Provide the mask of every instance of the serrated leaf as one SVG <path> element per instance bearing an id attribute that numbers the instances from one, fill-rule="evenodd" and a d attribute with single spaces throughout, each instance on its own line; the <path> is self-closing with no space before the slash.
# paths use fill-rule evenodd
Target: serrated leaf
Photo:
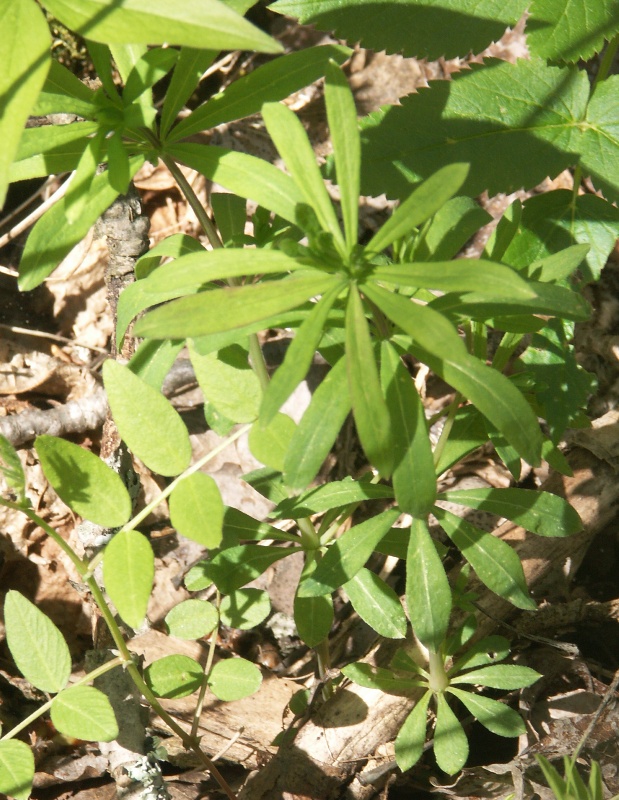
<path id="1" fill-rule="evenodd" d="M 434 737 L 434 751 L 437 763 L 441 769 L 451 775 L 459 771 L 465 764 L 468 757 L 469 749 L 466 735 L 460 723 L 448 704 L 443 694 L 436 694 L 437 707 Z"/>
<path id="2" fill-rule="evenodd" d="M 147 684 L 156 696 L 171 699 L 176 699 L 188 696 L 199 689 L 204 677 L 203 669 L 197 661 L 185 655 L 176 654 L 174 655 L 166 656 L 151 663 L 144 671 L 144 678 Z"/>
<path id="3" fill-rule="evenodd" d="M 398 597 L 394 590 L 375 574 L 363 567 L 351 580 L 342 585 L 356 613 L 381 636 L 388 638 L 404 638 L 406 634 L 407 620 Z"/>
<path id="4" fill-rule="evenodd" d="M 182 479 L 173 490 L 169 499 L 170 515 L 171 523 L 181 535 L 209 549 L 213 549 L 220 544 L 222 536 L 224 513 L 224 506 L 218 486 L 211 476 L 201 472 L 196 472 Z"/>
<path id="5" fill-rule="evenodd" d="M 0 434 L 0 473 L 9 489 L 13 491 L 20 501 L 24 498 L 25 490 L 25 474 L 19 456 L 7 438 Z"/>
<path id="6" fill-rule="evenodd" d="M 440 494 L 439 499 L 461 504 L 469 508 L 479 509 L 505 518 L 539 535 L 552 537 L 565 536 L 576 533 L 582 529 L 582 523 L 577 513 L 565 499 L 549 493 L 516 488 L 506 488 L 504 489 L 480 489 L 447 491 Z"/>
<path id="7" fill-rule="evenodd" d="M 433 454 L 422 403 L 411 377 L 393 346 L 384 340 L 381 344 L 381 380 L 392 426 L 394 458 L 393 487 L 400 510 L 413 516 L 422 516 L 428 513 L 436 499 L 436 481 Z"/>
<path id="8" fill-rule="evenodd" d="M 194 599 L 188 599 L 173 607 L 168 613 L 165 619 L 170 635 L 183 639 L 196 640 L 209 635 L 217 626 L 219 622 L 219 616 L 217 610 L 210 602 Z"/>
<path id="9" fill-rule="evenodd" d="M 88 686 L 75 686 L 65 689 L 54 698 L 50 712 L 52 721 L 57 730 L 66 736 L 95 742 L 99 741 L 108 742 L 117 738 L 119 730 L 114 711 L 106 695 L 94 687 Z"/>
<path id="10" fill-rule="evenodd" d="M 299 595 L 303 597 L 320 596 L 333 591 L 354 577 L 365 564 L 377 544 L 396 521 L 400 513 L 398 509 L 390 509 L 354 526 L 342 534 L 329 548 L 312 575 L 303 580 L 299 587 Z"/>
<path id="11" fill-rule="evenodd" d="M 315 597 L 301 597 L 297 595 L 294 600 L 294 618 L 298 634 L 308 647 L 315 647 L 327 638 L 330 632 L 334 618 L 333 600 L 329 594 Z"/>
<path id="12" fill-rule="evenodd" d="M 619 29 L 619 9 L 616 0 L 598 0 L 594 3 L 590 3 L 586 0 L 533 0 L 527 22 L 527 43 L 532 53 L 550 61 L 562 61 L 573 62 L 589 60 L 603 48 L 605 41 L 609 41 Z"/>
<path id="13" fill-rule="evenodd" d="M 524 722 L 518 713 L 503 703 L 489 698 L 449 687 L 448 692 L 459 698 L 467 709 L 482 725 L 495 734 L 506 737 L 515 737 L 523 734 L 527 731 Z"/>
<path id="14" fill-rule="evenodd" d="M 329 58 L 341 63 L 350 55 L 350 49 L 340 45 L 322 45 L 287 54 L 260 66 L 232 83 L 220 94 L 210 99 L 178 124 L 174 129 L 169 139 L 174 141 L 233 120 L 237 120 L 259 112 L 264 103 L 282 100 L 303 87 L 312 83 L 323 75 Z"/>
<path id="15" fill-rule="evenodd" d="M 257 423 L 252 426 L 248 439 L 250 449 L 254 457 L 265 465 L 283 473 L 285 459 L 292 439 L 296 430 L 296 423 L 287 415 L 278 412 L 267 426 L 263 427 Z"/>
<path id="16" fill-rule="evenodd" d="M 335 365 L 320 384 L 314 393 L 309 406 L 301 420 L 290 443 L 289 449 L 284 464 L 284 477 L 287 487 L 304 489 L 312 482 L 330 451 L 351 409 L 351 404 L 345 358 L 343 356 Z"/>
<path id="17" fill-rule="evenodd" d="M 415 634 L 424 645 L 434 652 L 438 652 L 446 635 L 452 606 L 452 595 L 444 568 L 428 529 L 425 519 L 413 518 L 407 554 L 406 585 L 406 597 L 409 616 Z"/>
<path id="18" fill-rule="evenodd" d="M 395 755 L 397 764 L 402 771 L 406 771 L 411 768 L 418 762 L 422 755 L 426 737 L 427 719 L 427 712 L 432 693 L 426 692 L 408 716 L 400 729 L 395 741 Z"/>
<path id="19" fill-rule="evenodd" d="M 298 17 L 301 22 L 315 25 L 319 30 L 335 31 L 339 37 L 354 41 L 362 41 L 365 47 L 392 52 L 403 51 L 405 55 L 430 58 L 465 56 L 469 51 L 480 52 L 492 42 L 500 39 L 508 25 L 514 26 L 528 5 L 524 0 L 435 0 L 430 4 L 425 0 L 404 0 L 400 3 L 377 0 L 279 0 L 271 7 L 280 13 Z"/>
<path id="20" fill-rule="evenodd" d="M 531 685 L 542 676 L 534 670 L 523 666 L 507 664 L 500 664 L 475 669 L 450 679 L 450 684 L 476 684 L 497 689 L 509 690 L 523 688 Z"/>
<path id="21" fill-rule="evenodd" d="M 30 683 L 41 691 L 56 693 L 65 688 L 71 672 L 71 657 L 66 642 L 57 627 L 32 603 L 17 591 L 9 590 L 5 599 L 4 613 L 7 643 L 12 656 L 19 670 Z"/>
<path id="22" fill-rule="evenodd" d="M 250 630 L 256 627 L 267 618 L 271 611 L 271 604 L 267 592 L 254 588 L 245 588 L 236 590 L 222 599 L 220 606 L 221 623 L 230 627 L 242 630 Z"/>
<path id="23" fill-rule="evenodd" d="M 619 101 L 618 97 L 619 75 L 613 75 L 598 84 L 587 107 L 586 118 L 586 126 L 583 132 L 583 140 L 581 144 L 581 166 L 591 175 L 594 185 L 601 190 L 609 200 L 616 202 L 619 198 L 619 168 L 617 164 L 617 154 L 619 146 Z"/>
<path id="24" fill-rule="evenodd" d="M 150 338 L 175 338 L 196 337 L 236 329 L 264 320 L 273 315 L 295 308 L 314 296 L 328 291 L 340 279 L 322 274 L 316 270 L 308 274 L 294 275 L 280 280 L 204 292 L 179 299 L 148 313 L 135 326 L 133 334 Z"/>
<path id="25" fill-rule="evenodd" d="M 215 696 L 226 702 L 243 699 L 255 693 L 260 687 L 262 680 L 261 672 L 256 665 L 242 658 L 233 658 L 220 661 L 213 667 L 208 679 L 208 686 Z"/>
<path id="26" fill-rule="evenodd" d="M 0 792 L 19 800 L 28 800 L 31 791 L 35 768 L 34 756 L 30 747 L 23 742 L 15 739 L 0 741 Z"/>
<path id="27" fill-rule="evenodd" d="M 131 516 L 132 504 L 127 490 L 120 476 L 95 455 L 84 448 L 65 440 L 51 436 L 43 435 L 36 438 L 35 448 L 45 476 L 64 503 L 82 517 L 98 525 L 111 528 L 123 525 Z"/>
<path id="28" fill-rule="evenodd" d="M 104 549 L 103 576 L 106 590 L 122 619 L 134 629 L 139 627 L 144 619 L 153 585 L 154 573 L 154 555 L 148 539 L 137 531 L 129 530 L 116 533 Z"/>
<path id="29" fill-rule="evenodd" d="M 240 588 L 262 574 L 271 564 L 300 550 L 300 548 L 285 548 L 273 546 L 260 546 L 251 544 L 227 548 L 216 555 L 211 562 L 207 573 L 221 592 L 228 594 Z"/>
<path id="30" fill-rule="evenodd" d="M 520 559 L 514 550 L 504 541 L 475 527 L 466 521 L 437 506 L 435 506 L 434 513 L 440 525 L 473 568 L 477 576 L 489 589 L 510 602 L 517 607 L 528 610 L 534 610 L 536 606 L 529 593 Z"/>
<path id="31" fill-rule="evenodd" d="M 141 0 L 126 0 L 120 5 L 110 6 L 108 0 L 82 0 L 78 6 L 69 0 L 46 0 L 46 6 L 51 13 L 66 26 L 84 37 L 97 42 L 160 44 L 182 45 L 200 48 L 253 50 L 272 53 L 282 51 L 279 44 L 246 21 L 223 3 L 213 0 L 192 0 L 173 7 L 165 0 L 151 0 L 146 8 Z"/>
<path id="32" fill-rule="evenodd" d="M 11 34 L 0 39 L 0 58 L 3 68 L 0 77 L 0 95 L 2 99 L 2 115 L 0 121 L 0 138 L 2 145 L 0 152 L 0 207 L 3 205 L 9 180 L 9 168 L 14 157 L 24 128 L 49 69 L 51 58 L 50 54 L 51 38 L 46 20 L 37 4 L 32 0 L 23 0 L 17 3 L 12 0 L 1 0 L 0 5 L 0 27 Z"/>
<path id="33" fill-rule="evenodd" d="M 179 414 L 163 395 L 116 361 L 108 360 L 103 367 L 104 383 L 113 417 L 121 435 L 131 451 L 150 469 L 164 476 L 175 476 L 187 468 L 191 459 L 191 446 L 187 429 Z"/>
<path id="34" fill-rule="evenodd" d="M 549 67 L 542 59 L 520 60 L 513 64 L 488 59 L 481 65 L 471 65 L 471 70 L 459 73 L 449 81 L 430 82 L 432 86 L 404 99 L 401 105 L 370 117 L 362 134 L 362 191 L 374 195 L 385 192 L 392 198 L 407 192 L 411 181 L 415 182 L 427 177 L 447 162 L 470 162 L 471 168 L 462 192 L 474 197 L 486 189 L 491 194 L 533 187 L 548 176 L 553 177 L 574 163 L 582 145 L 581 122 L 587 108 L 589 84 L 586 74 L 574 68 Z"/>

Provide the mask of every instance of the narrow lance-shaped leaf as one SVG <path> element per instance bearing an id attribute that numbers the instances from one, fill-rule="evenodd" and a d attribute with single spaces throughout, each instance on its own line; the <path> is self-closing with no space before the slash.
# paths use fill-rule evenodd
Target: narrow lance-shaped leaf
<path id="1" fill-rule="evenodd" d="M 372 483 L 365 480 L 354 480 L 349 477 L 341 481 L 333 481 L 309 490 L 298 496 L 289 497 L 279 503 L 271 514 L 272 519 L 298 519 L 351 504 L 373 499 L 393 499 L 393 492 L 391 488 L 381 484 Z"/>
<path id="2" fill-rule="evenodd" d="M 217 51 L 187 47 L 183 47 L 180 51 L 164 101 L 160 123 L 160 136 L 164 141 L 179 113 L 198 85 L 203 74 L 212 63 L 217 55 Z"/>
<path id="3" fill-rule="evenodd" d="M 422 755 L 426 737 L 427 717 L 427 712 L 432 693 L 427 691 L 422 698 L 418 701 L 411 713 L 407 717 L 398 734 L 395 741 L 395 754 L 397 763 L 401 770 L 405 771 L 411 768 L 418 762 Z"/>
<path id="4" fill-rule="evenodd" d="M 436 715 L 436 722 L 434 734 L 434 751 L 437 763 L 441 769 L 451 775 L 462 769 L 468 757 L 469 750 L 467 738 L 462 726 L 447 702 L 443 693 L 436 695 L 437 710 Z"/>
<path id="5" fill-rule="evenodd" d="M 388 638 L 404 638 L 406 634 L 407 622 L 401 603 L 395 591 L 378 576 L 363 567 L 352 579 L 343 585 L 343 589 L 347 594 L 354 609 L 364 621 L 381 636 Z"/>
<path id="6" fill-rule="evenodd" d="M 16 451 L 6 437 L 0 434 L 0 473 L 7 485 L 17 495 L 19 503 L 23 500 L 25 493 L 25 474 L 19 457 Z"/>
<path id="7" fill-rule="evenodd" d="M 114 535 L 106 547 L 104 553 L 103 574 L 105 587 L 107 592 L 123 620 L 133 628 L 138 628 L 144 620 L 154 579 L 154 557 L 152 549 L 146 537 L 136 531 L 121 531 Z"/>
<path id="8" fill-rule="evenodd" d="M 316 156 L 301 122 L 291 110 L 279 103 L 266 103 L 261 110 L 267 128 L 292 177 L 302 192 L 305 202 L 314 210 L 323 230 L 333 235 L 335 245 L 344 248 L 344 242 L 332 202 L 327 191 L 316 161 Z"/>
<path id="9" fill-rule="evenodd" d="M 393 447 L 391 427 L 388 408 L 382 391 L 372 343 L 363 305 L 356 285 L 351 284 L 349 294 L 346 315 L 346 359 L 354 418 L 363 448 L 369 460 L 384 477 L 389 477 L 393 467 Z"/>
<path id="10" fill-rule="evenodd" d="M 220 591 L 226 594 L 233 592 L 258 577 L 272 564 L 281 559 L 291 555 L 301 548 L 287 548 L 272 546 L 261 546 L 249 544 L 225 549 L 218 553 L 209 564 L 207 572 Z"/>
<path id="11" fill-rule="evenodd" d="M 497 689 L 510 690 L 530 686 L 541 677 L 539 673 L 529 667 L 511 664 L 500 664 L 480 668 L 466 672 L 451 679 L 451 684 L 477 684 Z"/>
<path id="12" fill-rule="evenodd" d="M 427 427 L 423 405 L 411 377 L 394 348 L 389 342 L 383 341 L 381 345 L 381 380 L 391 420 L 393 440 L 394 458 L 393 484 L 397 502 L 401 510 L 414 516 L 422 516 L 430 511 L 436 497 L 436 481 L 432 449 Z"/>
<path id="13" fill-rule="evenodd" d="M 384 692 L 396 694 L 410 694 L 419 684 L 412 678 L 403 678 L 397 676 L 389 669 L 374 666 L 367 663 L 353 663 L 348 665 L 342 669 L 343 674 L 358 685 L 368 688 L 378 689 Z"/>
<path id="14" fill-rule="evenodd" d="M 513 737 L 524 734 L 526 730 L 524 722 L 518 713 L 505 704 L 487 697 L 460 690 L 450 686 L 448 692 L 458 698 L 475 718 L 490 731 L 500 736 Z"/>
<path id="15" fill-rule="evenodd" d="M 70 125 L 53 125 L 27 129 L 23 132 L 14 161 L 10 166 L 9 177 L 11 181 L 16 181 L 45 176 L 56 173 L 74 170 L 77 166 L 81 156 L 90 141 L 90 137 L 98 130 L 98 124 L 93 122 L 77 122 Z"/>

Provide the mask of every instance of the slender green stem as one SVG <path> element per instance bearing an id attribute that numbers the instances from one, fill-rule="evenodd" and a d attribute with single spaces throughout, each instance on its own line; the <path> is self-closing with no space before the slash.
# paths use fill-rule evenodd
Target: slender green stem
<path id="1" fill-rule="evenodd" d="M 316 551 L 320 545 L 320 539 L 313 524 L 309 518 L 297 519 L 297 526 L 300 532 L 302 545 L 305 550 L 310 551 Z"/>
<path id="2" fill-rule="evenodd" d="M 196 706 L 191 731 L 191 736 L 196 737 L 202 712 L 209 679 L 213 664 L 219 630 L 219 621 L 210 637 L 207 659 L 204 669 L 204 673 Z M 219 590 L 216 591 L 216 606 L 218 614 L 220 609 L 221 597 Z"/>
<path id="3" fill-rule="evenodd" d="M 598 84 L 607 78 L 619 47 L 619 35 L 616 35 L 607 45 L 592 86 L 592 91 L 596 88 Z"/>
<path id="4" fill-rule="evenodd" d="M 434 465 L 438 464 L 442 455 L 455 421 L 456 414 L 463 396 L 458 392 L 450 406 L 449 411 L 437 443 L 434 450 Z"/>
<path id="5" fill-rule="evenodd" d="M 260 383 L 263 393 L 267 390 L 270 380 L 270 378 L 260 343 L 256 334 L 250 334 L 248 338 L 249 340 L 249 353 L 251 365 Z"/>
<path id="6" fill-rule="evenodd" d="M 444 667 L 444 660 L 441 654 L 429 651 L 429 688 L 435 692 L 444 692 L 449 684 L 449 679 Z"/>
<path id="7" fill-rule="evenodd" d="M 333 688 L 332 681 L 327 678 L 331 663 L 328 639 L 325 639 L 316 646 L 315 650 L 317 658 L 318 672 L 320 679 L 324 681 L 322 692 L 324 701 L 333 695 Z"/>

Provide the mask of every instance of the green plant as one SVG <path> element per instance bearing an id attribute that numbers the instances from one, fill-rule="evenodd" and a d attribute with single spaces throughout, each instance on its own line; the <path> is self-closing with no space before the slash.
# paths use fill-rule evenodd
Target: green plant
<path id="1" fill-rule="evenodd" d="M 605 797 L 602 781 L 601 771 L 598 762 L 592 761 L 588 785 L 585 784 L 577 769 L 576 758 L 563 757 L 564 770 L 564 777 L 562 778 L 557 769 L 543 756 L 537 754 L 536 759 L 550 788 L 558 800 L 601 800 Z M 617 800 L 615 796 L 612 800 Z"/>
<path id="2" fill-rule="evenodd" d="M 461 682 L 509 690 L 530 684 L 537 674 L 521 666 L 493 664 L 508 656 L 505 640 L 492 636 L 456 654 L 473 633 L 449 630 L 455 599 L 438 546 L 427 527 L 430 512 L 484 585 L 519 608 L 534 609 L 519 559 L 509 545 L 442 508 L 441 500 L 498 514 L 541 536 L 566 536 L 578 530 L 581 522 L 566 502 L 550 494 L 517 489 L 437 492 L 437 477 L 488 440 L 517 480 L 522 459 L 537 465 L 543 456 L 558 472 L 570 470 L 556 446 L 568 425 L 581 424 L 590 381 L 576 365 L 570 343 L 573 323 L 587 318 L 589 308 L 575 288 L 579 281 L 598 274 L 619 230 L 619 212 L 602 198 L 578 194 L 579 177 L 586 171 L 613 197 L 615 147 L 608 56 L 604 58 L 592 95 L 584 72 L 544 61 L 585 57 L 616 34 L 611 10 L 575 26 L 580 37 L 601 31 L 583 51 L 556 26 L 557 51 L 543 51 L 545 39 L 532 36 L 539 57 L 515 64 L 487 63 L 363 121 L 359 130 L 354 101 L 340 66 L 351 51 L 330 45 L 276 57 L 179 120 L 179 112 L 220 48 L 242 47 L 275 54 L 279 45 L 241 19 L 251 1 L 188 3 L 176 12 L 161 0 L 144 5 L 46 0 L 43 5 L 69 28 L 83 35 L 103 86 L 93 92 L 48 56 L 49 37 L 37 4 L 1 1 L 0 10 L 17 34 L 0 44 L 11 67 L 2 78 L 7 104 L 0 128 L 7 144 L 0 161 L 0 184 L 75 170 L 64 198 L 39 220 L 30 235 L 20 265 L 20 286 L 29 290 L 44 280 L 147 160 L 167 163 L 210 240 L 211 251 L 184 235 L 170 236 L 138 261 L 135 281 L 120 296 L 116 336 L 119 345 L 137 315 L 132 333 L 145 339 L 127 366 L 108 360 L 102 374 L 114 421 L 128 447 L 149 469 L 172 480 L 150 506 L 132 517 L 131 501 L 121 478 L 95 456 L 63 440 L 39 436 L 35 447 L 47 479 L 64 502 L 85 520 L 118 529 L 104 550 L 89 561 L 78 557 L 29 505 L 20 460 L 7 442 L 0 441 L 0 463 L 12 494 L 0 503 L 24 512 L 66 551 L 109 625 L 119 656 L 104 669 L 122 665 L 165 721 L 196 751 L 196 724 L 207 688 L 226 701 L 260 685 L 257 668 L 238 658 L 212 666 L 218 622 L 256 625 L 266 610 L 264 594 L 242 588 L 276 561 L 301 550 L 305 563 L 294 601 L 298 634 L 317 651 L 321 674 L 327 676 L 333 593 L 343 587 L 355 609 L 381 636 L 404 639 L 409 621 L 427 659 L 418 664 L 402 649 L 386 671 L 354 663 L 343 670 L 350 679 L 388 691 L 425 690 L 396 740 L 396 758 L 405 770 L 421 756 L 430 698 L 436 699 L 435 750 L 440 767 L 454 773 L 466 762 L 467 739 L 445 697 L 456 698 L 489 729 L 506 736 L 521 733 L 519 717 L 505 705 L 457 687 Z M 168 616 L 169 631 L 189 638 L 212 637 L 206 668 L 181 656 L 170 656 L 141 674 L 93 573 L 102 560 L 104 589 L 126 625 L 140 627 L 152 588 L 154 560 L 149 540 L 137 529 L 153 508 L 167 499 L 176 531 L 207 548 L 208 556 L 187 578 L 190 591 L 215 583 L 216 605 L 191 598 Z M 292 520 L 288 533 L 224 505 L 213 481 L 199 470 L 214 454 L 193 463 L 187 427 L 159 390 L 166 373 L 185 341 L 204 398 L 207 423 L 231 441 L 249 430 L 250 448 L 266 466 L 244 479 L 276 504 L 270 520 Z M 371 33 L 372 5 L 360 0 L 338 3 L 279 1 L 275 7 L 356 35 L 402 47 L 389 14 L 421 13 L 428 23 L 422 46 L 413 39 L 404 46 L 458 52 L 485 45 L 523 12 L 524 4 L 459 3 L 459 13 L 470 25 L 443 25 L 453 14 L 447 1 L 429 9 L 416 2 L 382 5 L 386 24 Z M 52 624 L 19 595 L 7 604 L 8 642 L 19 668 L 36 687 L 55 693 L 73 732 L 76 712 L 67 699 L 66 646 Z M 578 167 L 574 192 L 552 192 L 508 208 L 481 259 L 454 259 L 461 247 L 489 219 L 466 194 L 528 186 L 568 166 Z M 277 101 L 323 75 L 333 157 L 328 168 L 340 191 L 341 225 L 304 129 L 295 114 Z M 253 156 L 184 140 L 201 130 L 260 111 L 289 174 Z M 316 487 L 312 484 L 351 410 L 371 472 Z M 413 360 L 427 365 L 456 391 L 446 412 L 436 445 L 407 364 Z M 0 791 L 27 798 L 33 770 L 31 754 L 14 729 L 0 739 Z M 298 426 L 279 410 L 307 372 L 317 350 L 332 366 Z M 398 197 L 398 208 L 366 244 L 358 240 L 358 208 L 361 189 Z M 400 557 L 406 564 L 406 615 L 395 592 L 364 566 L 374 551 Z M 270 378 L 255 334 L 269 327 L 296 331 L 283 362 Z M 187 164 L 236 194 L 214 198 L 211 214 L 200 203 L 177 165 Z M 183 731 L 160 706 L 157 696 L 179 696 L 199 691 L 192 732 Z M 28 114 L 75 113 L 83 122 L 21 130 Z M 40 628 L 44 653 L 19 636 L 19 615 Z M 364 501 L 391 504 L 339 533 Z M 538 0 L 531 14 L 534 35 L 556 4 Z M 152 86 L 172 72 L 159 117 L 153 104 Z M 257 202 L 251 237 L 245 233 L 245 197 Z M 82 738 L 114 736 L 113 722 L 102 732 L 79 727 Z M 500 345 L 489 359 L 489 329 L 499 332 Z M 393 527 L 402 511 L 413 518 L 409 529 Z M 513 358 L 526 333 L 532 335 L 531 348 Z M 40 679 L 41 667 L 52 668 L 52 683 Z M 481 140 L 495 148 L 496 159 L 479 146 Z"/>

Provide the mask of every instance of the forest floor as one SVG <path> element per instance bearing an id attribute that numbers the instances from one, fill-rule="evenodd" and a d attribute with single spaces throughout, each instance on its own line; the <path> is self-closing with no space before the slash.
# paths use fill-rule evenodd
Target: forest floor
<path id="1" fill-rule="evenodd" d="M 525 797 L 551 798 L 531 764 L 534 751 L 552 757 L 573 752 L 586 732 L 585 758 L 599 760 L 608 791 L 619 793 L 619 705 L 613 680 L 619 669 L 619 545 L 616 519 L 610 519 L 594 537 L 578 570 L 568 577 L 560 563 L 534 595 L 542 608 L 535 628 L 496 626 L 528 664 L 543 673 L 544 679 L 519 695 L 517 702 L 528 723 L 528 734 L 519 740 L 500 739 L 476 725 L 469 730 L 471 754 L 465 770 L 453 780 L 440 772 L 429 754 L 405 776 L 394 768 L 388 741 L 368 756 L 387 765 L 376 784 L 375 795 L 393 800 L 431 796 L 503 798 L 515 791 Z M 93 233 L 75 248 L 39 290 L 18 294 L 13 274 L 26 231 L 1 242 L 0 303 L 0 427 L 10 419 L 34 420 L 38 411 L 54 412 L 70 402 L 83 403 L 100 390 L 100 367 L 108 352 L 113 323 L 103 278 L 107 255 L 104 242 Z M 285 568 L 270 568 L 258 585 L 269 592 L 274 614 L 255 631 L 223 631 L 218 646 L 220 656 L 239 654 L 261 665 L 266 680 L 255 696 L 228 704 L 207 703 L 201 718 L 202 745 L 217 758 L 229 783 L 238 790 L 251 770 L 260 770 L 275 751 L 272 742 L 293 720 L 287 705 L 295 691 L 313 683 L 314 659 L 294 634 L 292 599 L 301 564 L 286 558 Z M 9 589 L 18 589 L 50 616 L 66 637 L 73 659 L 75 676 L 82 674 L 85 655 L 92 646 L 94 618 L 89 596 L 80 592 L 75 573 L 51 540 L 18 512 L 0 508 L 0 600 Z M 164 616 L 188 595 L 182 577 L 204 553 L 199 546 L 178 538 L 163 509 L 146 523 L 157 558 L 155 586 L 148 612 L 151 628 L 133 640 L 133 648 L 147 663 L 170 652 L 183 652 L 202 661 L 207 643 L 173 641 L 165 634 Z M 30 733 L 37 764 L 34 797 L 45 800 L 111 800 L 117 788 L 107 774 L 107 760 L 95 745 L 68 741 L 43 722 Z M 347 69 L 361 115 L 466 66 L 464 61 L 424 62 L 357 49 Z M 599 286 L 588 289 L 597 314 L 580 332 L 581 361 L 597 372 L 601 392 L 591 401 L 596 417 L 613 411 L 617 361 L 612 345 L 619 305 L 615 264 L 610 262 Z M 182 199 L 166 167 L 146 165 L 134 180 L 150 222 L 151 245 L 177 231 L 200 237 L 197 220 Z M 271 505 L 240 478 L 258 465 L 242 438 L 208 465 L 226 503 L 263 519 Z M 153 720 L 151 735 L 166 752 L 163 768 L 169 794 L 175 800 L 221 797 L 215 783 L 186 756 L 178 742 Z M 30 441 L 23 441 L 19 451 L 27 472 L 29 495 L 40 515 L 77 547 L 75 518 L 46 482 Z M 5 731 L 43 700 L 20 676 L 3 640 L 0 644 L 0 717 Z M 175 387 L 172 398 L 188 425 L 196 458 L 221 441 L 205 424 L 200 393 L 190 374 Z M 508 486 L 513 479 L 491 451 L 484 450 L 442 478 L 446 487 Z M 348 603 L 341 599 L 332 636 L 335 667 L 365 654 L 373 644 L 370 632 L 359 625 Z M 275 160 L 258 119 L 221 127 L 208 135 L 213 143 L 236 147 Z M 329 151 L 319 83 L 293 100 L 320 157 Z M 365 467 L 350 423 L 324 469 L 324 478 L 359 474 Z M 236 52 L 218 62 L 204 90 L 212 93 L 257 63 L 250 55 Z M 273 32 L 289 49 L 329 41 L 327 36 L 276 18 L 269 19 Z M 318 363 L 285 410 L 298 420 L 326 368 Z M 68 434 L 72 441 L 98 452 L 105 406 L 98 403 L 91 426 Z M 0 221 L 0 234 L 6 234 L 60 185 L 61 177 L 47 181 L 25 209 Z M 451 400 L 449 388 L 429 374 L 421 383 L 427 408 L 433 412 Z M 521 30 L 515 30 L 490 49 L 490 54 L 510 59 L 527 54 Z M 366 198 L 362 218 L 368 232 L 377 227 L 390 207 L 384 198 Z M 397 562 L 388 560 L 375 566 L 397 591 L 403 592 L 403 577 Z M 269 332 L 263 337 L 266 351 L 275 363 L 286 335 Z M 144 503 L 160 489 L 159 479 L 140 469 Z M 188 169 L 186 176 L 200 197 L 219 189 Z M 479 199 L 496 217 L 516 196 Z M 194 701 L 191 697 L 166 704 L 181 721 Z M 549 477 L 542 471 L 529 471 L 522 485 L 538 487 Z M 571 183 L 568 172 L 535 191 Z M 464 255 L 479 253 L 482 239 L 475 240 Z M 499 521 L 488 518 L 475 521 L 493 530 Z"/>

